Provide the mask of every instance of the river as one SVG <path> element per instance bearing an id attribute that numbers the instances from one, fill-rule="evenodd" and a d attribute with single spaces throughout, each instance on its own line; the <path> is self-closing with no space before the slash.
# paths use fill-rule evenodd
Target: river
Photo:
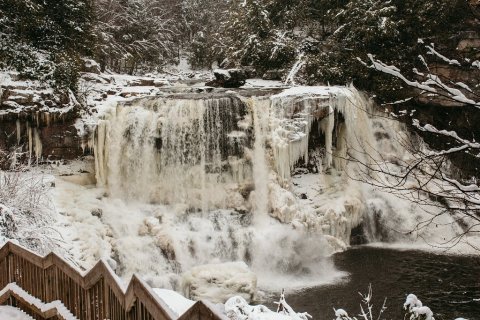
<path id="1" fill-rule="evenodd" d="M 416 294 L 423 303 L 432 309 L 436 320 L 451 320 L 461 317 L 471 320 L 480 319 L 480 256 L 457 256 L 443 255 L 421 251 L 403 251 L 390 249 L 359 246 L 335 255 L 333 259 L 337 268 L 350 274 L 340 283 L 307 289 L 287 295 L 287 302 L 297 311 L 305 311 L 312 315 L 315 320 L 331 320 L 335 318 L 333 308 L 342 308 L 348 311 L 351 316 L 357 316 L 360 310 L 359 304 L 361 300 L 358 292 L 366 293 L 368 286 L 372 284 L 375 315 L 375 320 L 385 297 L 387 297 L 387 307 L 383 319 L 403 319 L 403 312 L 402 308 L 406 295 L 410 293 Z"/>

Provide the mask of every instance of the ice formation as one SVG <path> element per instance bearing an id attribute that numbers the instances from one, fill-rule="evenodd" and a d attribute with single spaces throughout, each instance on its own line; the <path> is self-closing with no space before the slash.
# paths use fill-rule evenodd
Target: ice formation
<path id="1" fill-rule="evenodd" d="M 257 287 L 257 279 L 255 275 L 244 262 L 229 262 L 221 264 L 210 264 L 194 267 L 183 275 L 182 284 L 182 290 L 185 295 L 193 300 L 206 299 L 214 303 L 223 303 L 224 297 L 228 297 L 236 295 L 240 295 L 246 300 L 251 301 L 255 298 Z"/>
<path id="2" fill-rule="evenodd" d="M 126 278 L 137 272 L 153 286 L 179 290 L 195 286 L 191 296 L 223 301 L 237 291 L 250 298 L 256 289 L 255 273 L 260 288 L 277 290 L 283 287 L 303 287 L 331 281 L 343 274 L 336 271 L 327 255 L 349 246 L 353 230 L 361 229 L 368 241 L 414 241 L 416 234 L 407 235 L 400 228 L 410 232 L 425 217 L 421 210 L 392 196 L 350 179 L 356 175 L 356 168 L 346 160 L 351 154 L 367 163 L 375 147 L 386 157 L 405 156 L 391 137 L 404 129 L 393 126 L 384 118 L 372 119 L 369 101 L 352 87 L 302 87 L 289 89 L 275 95 L 263 93 L 257 95 L 233 91 L 207 94 L 174 94 L 135 99 L 120 103 L 107 110 L 86 145 L 95 149 L 94 171 L 97 186 L 87 185 L 93 177 L 74 179 L 70 177 L 57 182 L 56 204 L 63 217 L 62 235 L 75 244 L 71 252 L 80 265 L 87 267 L 99 258 L 108 257 L 116 262 L 118 274 Z M 439 218 L 439 229 L 422 231 L 431 241 L 459 233 L 452 218 L 445 215 Z M 229 283 L 228 274 L 239 281 L 235 284 Z M 216 290 L 210 290 L 207 283 L 216 283 Z"/>

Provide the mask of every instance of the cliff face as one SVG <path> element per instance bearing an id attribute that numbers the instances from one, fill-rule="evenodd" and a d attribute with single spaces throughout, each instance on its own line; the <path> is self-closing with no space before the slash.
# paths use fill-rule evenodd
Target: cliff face
<path id="1" fill-rule="evenodd" d="M 77 135 L 77 131 L 74 126 L 75 122 L 75 118 L 70 114 L 53 114 L 37 111 L 37 112 L 17 114 L 6 117 L 0 117 L 0 125 L 1 129 L 0 138 L 0 149 L 8 151 L 13 151 L 25 153 L 21 158 L 27 158 L 33 161 L 53 161 L 62 159 L 67 160 L 75 159 L 83 155 L 82 144 L 82 139 Z"/>
<path id="2" fill-rule="evenodd" d="M 15 151 L 21 158 L 30 162 L 53 161 L 63 159 L 75 159 L 83 154 L 81 138 L 78 136 L 75 124 L 80 106 L 72 93 L 59 94 L 48 88 L 34 82 L 19 81 L 14 73 L 3 75 L 0 84 L 0 150 L 11 152 Z"/>

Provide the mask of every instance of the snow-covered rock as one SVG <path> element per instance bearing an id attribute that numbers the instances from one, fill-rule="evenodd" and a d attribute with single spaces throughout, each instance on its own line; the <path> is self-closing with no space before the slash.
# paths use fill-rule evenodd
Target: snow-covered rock
<path id="1" fill-rule="evenodd" d="M 83 65 L 82 71 L 96 74 L 100 74 L 101 73 L 101 69 L 99 64 L 95 61 L 91 59 L 85 58 L 83 60 L 84 64 Z"/>
<path id="2" fill-rule="evenodd" d="M 422 302 L 418 299 L 416 295 L 412 294 L 409 294 L 406 299 L 405 303 L 404 304 L 404 309 L 411 311 L 412 311 L 413 308 L 418 307 L 416 308 L 421 307 L 423 306 Z"/>
<path id="3" fill-rule="evenodd" d="M 230 262 L 226 263 L 202 265 L 195 267 L 183 274 L 182 284 L 183 292 L 188 298 L 196 300 L 206 299 L 215 303 L 223 302 L 231 296 L 238 295 L 249 301 L 253 299 L 256 293 L 257 285 L 257 277 L 248 267 L 244 262 Z"/>
<path id="4" fill-rule="evenodd" d="M 243 86 L 246 82 L 247 76 L 245 71 L 241 69 L 215 69 L 213 72 L 216 79 L 205 84 L 208 86 L 218 87 L 233 88 L 237 88 Z"/>

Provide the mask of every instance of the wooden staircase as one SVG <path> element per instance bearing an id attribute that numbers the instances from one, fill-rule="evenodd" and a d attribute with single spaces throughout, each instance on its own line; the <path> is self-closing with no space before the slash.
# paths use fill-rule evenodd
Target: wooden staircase
<path id="1" fill-rule="evenodd" d="M 19 308 L 35 319 L 40 320 L 52 319 L 67 320 L 77 319 L 82 320 L 174 320 L 178 319 L 185 320 L 193 319 L 198 320 L 224 320 L 228 318 L 214 309 L 210 303 L 199 301 L 179 317 L 158 297 L 148 285 L 134 274 L 126 289 L 106 262 L 100 261 L 88 272 L 82 272 L 54 253 L 42 257 L 22 247 L 11 242 L 7 242 L 0 250 L 0 305 L 9 305 Z"/>

